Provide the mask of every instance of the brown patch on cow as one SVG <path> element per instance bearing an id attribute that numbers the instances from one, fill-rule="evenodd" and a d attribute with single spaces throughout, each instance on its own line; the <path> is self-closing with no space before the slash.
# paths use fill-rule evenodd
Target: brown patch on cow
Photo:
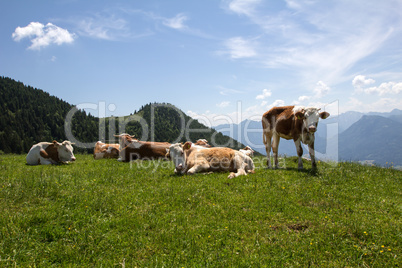
<path id="1" fill-rule="evenodd" d="M 57 162 L 60 162 L 58 155 L 57 146 L 56 148 L 57 141 L 52 141 L 54 142 L 50 144 L 43 150 L 42 148 L 40 151 L 40 156 L 41 156 L 46 159 L 50 159 L 49 158 Z"/>
<path id="2" fill-rule="evenodd" d="M 275 130 L 279 135 L 281 137 L 287 139 L 286 137 L 290 137 L 295 141 L 299 138 L 303 131 L 307 131 L 303 129 L 303 114 L 299 112 L 294 115 L 293 110 L 294 106 L 285 106 L 283 107 L 275 107 L 271 109 L 264 114 L 262 118 L 262 123 L 264 132 L 271 132 Z"/>
<path id="3" fill-rule="evenodd" d="M 169 148 L 171 144 L 166 142 L 149 142 L 139 141 L 135 141 L 123 148 L 120 153 L 123 157 L 122 161 L 128 162 L 132 160 L 140 159 L 144 159 L 148 160 L 155 159 L 166 158 L 166 153 Z"/>

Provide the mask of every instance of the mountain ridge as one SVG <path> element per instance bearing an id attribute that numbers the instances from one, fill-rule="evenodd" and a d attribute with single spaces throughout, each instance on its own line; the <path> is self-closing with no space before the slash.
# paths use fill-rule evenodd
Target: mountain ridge
<path id="1" fill-rule="evenodd" d="M 399 127 L 402 122 L 402 110 L 395 109 L 387 113 L 380 113 L 372 112 L 367 114 L 351 111 L 326 120 L 320 120 L 316 134 L 315 147 L 318 153 L 325 154 L 327 149 L 333 151 L 328 153 L 337 156 L 338 160 L 345 161 L 359 161 L 372 160 L 375 164 L 384 165 L 391 162 L 395 165 L 402 165 L 402 157 L 399 153 L 402 149 L 395 140 L 401 140 L 402 129 Z M 215 129 L 250 146 L 255 150 L 266 156 L 266 154 L 262 139 L 262 126 L 260 121 L 243 120 L 240 124 L 227 124 L 215 126 Z M 296 155 L 295 143 L 291 140 L 280 139 L 279 154 L 284 155 Z M 245 133 L 249 132 L 245 128 L 238 132 L 239 127 L 249 126 L 254 133 L 246 137 L 237 135 L 239 133 Z M 377 127 L 379 132 L 375 132 L 373 136 L 369 134 Z M 303 146 L 304 154 L 308 154 L 307 146 Z M 392 124 L 386 131 L 384 126 L 389 126 Z M 338 149 L 330 146 L 336 144 Z M 374 141 L 374 146 L 369 146 Z M 392 144 L 387 141 L 395 141 Z M 339 152 L 332 152 L 337 149 Z M 365 154 L 358 153 L 365 152 Z"/>
<path id="2" fill-rule="evenodd" d="M 32 145 L 41 141 L 64 140 L 68 138 L 65 129 L 65 124 L 71 131 L 71 135 L 79 141 L 76 145 L 80 143 L 85 145 L 75 147 L 78 152 L 91 152 L 95 143 L 99 140 L 113 142 L 118 142 L 113 135 L 123 131 L 144 140 L 175 142 L 184 142 L 188 140 L 206 139 L 213 145 L 230 147 L 236 149 L 244 147 L 244 145 L 206 126 L 191 118 L 178 108 L 171 104 L 163 103 L 150 103 L 142 106 L 138 112 L 127 116 L 100 118 L 91 115 L 82 110 L 77 110 L 74 105 L 68 103 L 40 89 L 31 87 L 7 77 L 0 77 L 0 153 L 27 153 Z M 65 119 L 71 111 L 74 111 L 71 122 Z"/>

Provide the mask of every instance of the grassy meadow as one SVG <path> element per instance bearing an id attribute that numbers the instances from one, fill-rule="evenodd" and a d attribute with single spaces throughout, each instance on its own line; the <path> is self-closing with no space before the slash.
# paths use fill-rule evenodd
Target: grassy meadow
<path id="1" fill-rule="evenodd" d="M 121 163 L 115 160 L 93 160 L 92 155 L 76 155 L 77 161 L 73 164 L 53 166 L 25 166 L 25 155 L 0 155 L 0 267 L 47 267 L 51 266 L 76 267 L 333 267 L 401 267 L 402 223 L 402 172 L 390 168 L 368 167 L 353 163 L 340 163 L 334 166 L 326 163 L 318 163 L 318 170 L 312 172 L 310 163 L 305 162 L 305 171 L 298 171 L 296 158 L 283 159 L 284 169 L 265 170 L 263 158 L 256 158 L 257 169 L 256 173 L 227 180 L 228 173 L 200 174 L 192 176 L 174 176 L 172 163 L 160 161 L 137 161 L 130 163 Z"/>

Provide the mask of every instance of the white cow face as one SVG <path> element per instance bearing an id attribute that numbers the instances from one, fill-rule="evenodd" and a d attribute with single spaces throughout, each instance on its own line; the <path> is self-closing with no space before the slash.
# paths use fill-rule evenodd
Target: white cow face
<path id="1" fill-rule="evenodd" d="M 314 133 L 317 131 L 317 127 L 319 119 L 326 119 L 330 114 L 326 112 L 323 112 L 319 113 L 320 109 L 321 108 L 303 108 L 295 114 L 297 118 L 302 119 L 304 127 L 308 130 L 309 133 Z"/>
<path id="2" fill-rule="evenodd" d="M 54 141 L 54 143 L 57 149 L 58 153 L 59 160 L 63 162 L 74 161 L 76 160 L 75 155 L 74 157 L 72 143 L 69 141 L 64 141 L 61 143 Z"/>
<path id="3" fill-rule="evenodd" d="M 177 144 L 172 144 L 167 151 L 167 152 L 166 156 L 170 158 L 173 162 L 175 166 L 175 172 L 178 173 L 184 173 L 186 169 L 186 158 L 183 146 L 183 144 L 179 143 L 175 143 Z"/>

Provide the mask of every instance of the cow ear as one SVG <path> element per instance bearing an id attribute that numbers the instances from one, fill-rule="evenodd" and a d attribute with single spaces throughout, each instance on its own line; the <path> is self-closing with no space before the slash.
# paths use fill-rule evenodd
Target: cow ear
<path id="1" fill-rule="evenodd" d="M 187 150 L 191 148 L 192 143 L 190 142 L 186 142 L 183 147 L 184 150 Z"/>
<path id="2" fill-rule="evenodd" d="M 322 112 L 319 114 L 321 119 L 325 119 L 329 117 L 331 115 L 327 112 Z"/>
<path id="3" fill-rule="evenodd" d="M 301 120 L 305 118 L 304 115 L 304 113 L 299 111 L 299 113 L 298 111 L 295 115 L 297 119 L 301 119 Z"/>

